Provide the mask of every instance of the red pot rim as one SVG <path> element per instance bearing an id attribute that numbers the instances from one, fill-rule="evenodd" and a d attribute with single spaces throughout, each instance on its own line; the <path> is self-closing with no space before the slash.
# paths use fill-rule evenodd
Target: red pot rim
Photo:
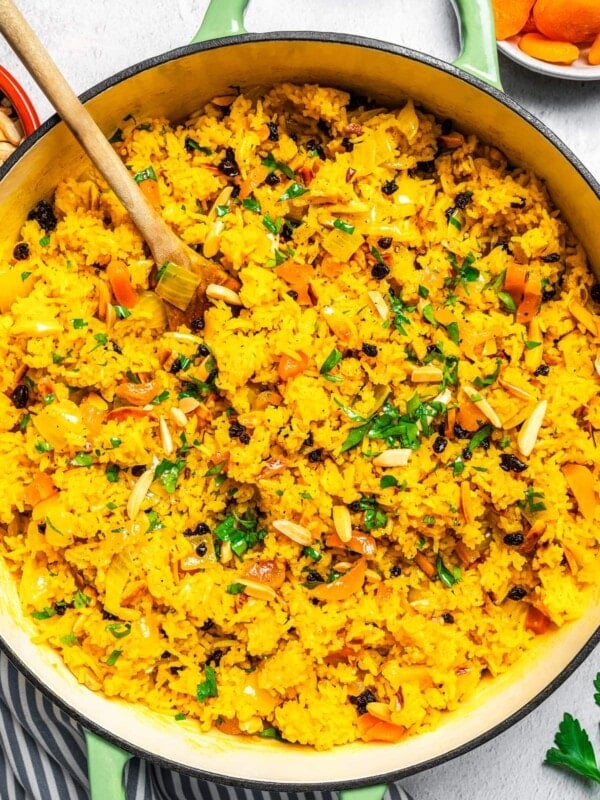
<path id="1" fill-rule="evenodd" d="M 18 81 L 4 67 L 0 66 L 0 89 L 7 97 L 10 101 L 22 124 L 25 136 L 32 134 L 40 126 L 40 121 L 37 113 L 29 97 Z"/>

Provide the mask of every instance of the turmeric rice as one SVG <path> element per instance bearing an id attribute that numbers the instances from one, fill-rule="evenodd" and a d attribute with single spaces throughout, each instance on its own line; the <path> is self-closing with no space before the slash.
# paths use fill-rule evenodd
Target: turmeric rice
<path id="1" fill-rule="evenodd" d="M 584 253 L 536 176 L 509 162 L 500 151 L 405 100 L 392 110 L 336 89 L 282 84 L 260 95 L 217 97 L 186 122 L 126 118 L 110 140 L 140 186 L 180 238 L 230 274 L 227 285 L 208 288 L 205 313 L 173 319 L 156 290 L 164 276 L 116 198 L 94 170 L 66 178 L 25 219 L 12 259 L 0 265 L 0 553 L 10 566 L 24 611 L 36 625 L 36 642 L 58 650 L 75 677 L 90 689 L 197 725 L 198 730 L 274 738 L 324 749 L 358 740 L 395 742 L 431 729 L 483 684 L 512 668 L 537 640 L 585 613 L 599 571 L 598 432 L 600 428 L 600 285 L 588 269 Z"/>

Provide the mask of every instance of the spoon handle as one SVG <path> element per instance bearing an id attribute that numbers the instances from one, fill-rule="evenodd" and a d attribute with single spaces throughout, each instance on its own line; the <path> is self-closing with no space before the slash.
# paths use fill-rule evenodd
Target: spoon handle
<path id="1" fill-rule="evenodd" d="M 167 261 L 173 261 L 185 266 L 181 241 L 150 204 L 113 148 L 76 95 L 22 14 L 11 0 L 0 0 L 0 31 L 13 49 L 103 176 L 119 198 L 147 243 L 157 264 L 161 265 Z"/>

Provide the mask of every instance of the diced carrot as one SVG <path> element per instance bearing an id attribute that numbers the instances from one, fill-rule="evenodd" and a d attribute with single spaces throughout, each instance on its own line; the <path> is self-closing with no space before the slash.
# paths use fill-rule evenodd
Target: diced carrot
<path id="1" fill-rule="evenodd" d="M 475 431 L 480 427 L 483 417 L 482 413 L 472 401 L 466 398 L 462 402 L 456 413 L 456 422 L 464 429 L 468 431 Z"/>
<path id="2" fill-rule="evenodd" d="M 300 174 L 302 181 L 305 186 L 308 186 L 314 177 L 314 172 L 312 168 L 304 166 L 300 170 Z"/>
<path id="3" fill-rule="evenodd" d="M 299 351 L 296 358 L 293 357 L 287 354 L 282 355 L 279 362 L 278 371 L 279 378 L 284 381 L 297 376 L 304 372 L 308 366 L 309 362 L 308 357 L 303 353 Z"/>
<path id="4" fill-rule="evenodd" d="M 563 42 L 582 43 L 591 42 L 600 32 L 600 5 L 597 0 L 537 0 L 533 9 L 534 22 L 538 31 L 548 38 Z"/>
<path id="5" fill-rule="evenodd" d="M 393 723 L 380 720 L 373 716 L 367 712 L 358 717 L 357 724 L 360 738 L 364 741 L 376 741 L 397 742 L 404 738 L 406 731 L 404 727 Z"/>
<path id="6" fill-rule="evenodd" d="M 523 52 L 532 57 L 545 62 L 568 65 L 574 62 L 579 56 L 579 48 L 574 44 L 568 42 L 546 38 L 542 33 L 532 32 L 526 34 L 519 39 L 519 47 Z"/>
<path id="7" fill-rule="evenodd" d="M 360 590 L 364 582 L 366 567 L 366 558 L 360 558 L 345 574 L 330 583 L 320 583 L 311 591 L 311 596 L 324 601 L 340 601 L 348 598 Z"/>
<path id="8" fill-rule="evenodd" d="M 542 291 L 541 279 L 539 275 L 535 274 L 529 276 L 525 284 L 523 298 L 517 307 L 515 321 L 525 324 L 529 323 L 538 311 L 541 303 Z"/>
<path id="9" fill-rule="evenodd" d="M 587 58 L 589 64 L 593 66 L 600 65 L 600 33 L 598 33 L 588 53 Z"/>
<path id="10" fill-rule="evenodd" d="M 106 270 L 106 273 L 114 295 L 118 303 L 128 308 L 132 308 L 138 302 L 138 296 L 132 284 L 128 267 L 123 261 L 114 259 L 110 262 Z"/>
<path id="11" fill-rule="evenodd" d="M 216 726 L 219 731 L 225 734 L 232 735 L 240 735 L 242 732 L 237 719 L 235 717 L 230 719 L 226 719 L 221 717 L 218 717 L 215 723 Z"/>
<path id="12" fill-rule="evenodd" d="M 530 631 L 537 635 L 544 634 L 550 628 L 551 620 L 546 615 L 534 606 L 530 605 L 527 611 L 525 622 L 525 629 Z"/>
<path id="13" fill-rule="evenodd" d="M 515 35 L 520 32 L 527 21 L 535 0 L 493 0 L 492 4 L 493 8 L 497 40 L 503 40 Z"/>
<path id="14" fill-rule="evenodd" d="M 26 504 L 32 507 L 58 493 L 58 491 L 51 478 L 46 472 L 39 472 L 35 477 L 32 483 L 25 487 L 24 494 L 24 500 Z"/>
<path id="15" fill-rule="evenodd" d="M 151 402 L 159 393 L 154 381 L 149 381 L 145 383 L 124 382 L 116 387 L 115 393 L 118 397 L 124 400 L 128 403 L 135 406 L 143 406 Z"/>
<path id="16" fill-rule="evenodd" d="M 336 279 L 343 272 L 346 267 L 344 263 L 337 260 L 330 256 L 324 256 L 321 263 L 321 271 L 324 276 L 332 279 Z"/>
<path id="17" fill-rule="evenodd" d="M 503 286 L 504 291 L 509 294 L 517 306 L 521 303 L 525 288 L 527 271 L 525 266 L 512 261 L 507 268 Z"/>
<path id="18" fill-rule="evenodd" d="M 146 198 L 153 207 L 158 210 L 160 207 L 160 188 L 156 179 L 148 178 L 138 183 L 140 189 Z"/>
<path id="19" fill-rule="evenodd" d="M 454 437 L 454 427 L 456 422 L 457 416 L 457 408 L 454 406 L 448 409 L 445 427 L 445 434 L 446 438 L 451 439 Z"/>
<path id="20" fill-rule="evenodd" d="M 337 533 L 330 533 L 326 536 L 325 540 L 327 547 L 333 547 L 344 548 L 363 555 L 373 557 L 376 551 L 376 540 L 368 533 L 357 530 L 352 530 L 352 536 L 349 541 L 343 542 Z"/>
<path id="21" fill-rule="evenodd" d="M 274 589 L 280 588 L 285 579 L 285 568 L 281 566 L 278 562 L 272 559 L 256 561 L 244 570 L 243 576 L 269 586 Z"/>
<path id="22" fill-rule="evenodd" d="M 297 293 L 296 301 L 301 305 L 312 305 L 312 300 L 309 293 L 309 281 L 315 276 L 311 266 L 304 264 L 298 264 L 288 261 L 276 268 L 275 273 L 282 279 Z"/>
<path id="23" fill-rule="evenodd" d="M 587 521 L 592 522 L 594 518 L 596 509 L 598 505 L 598 497 L 595 490 L 595 483 L 593 474 L 589 468 L 584 465 L 573 463 L 565 463 L 561 469 L 569 487 L 577 503 L 580 512 Z"/>

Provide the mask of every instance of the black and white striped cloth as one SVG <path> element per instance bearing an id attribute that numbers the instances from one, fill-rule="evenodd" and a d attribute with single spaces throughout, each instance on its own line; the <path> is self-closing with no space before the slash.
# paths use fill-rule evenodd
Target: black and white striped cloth
<path id="1" fill-rule="evenodd" d="M 4 653 L 0 651 L 0 800 L 89 800 L 84 736 L 79 725 L 32 685 L 14 666 Z M 126 769 L 127 800 L 336 800 L 336 796 L 329 792 L 313 792 L 296 795 L 228 787 L 202 781 L 157 767 L 148 762 L 133 758 Z M 399 786 L 391 785 L 386 796 L 390 800 L 412 800 Z"/>

